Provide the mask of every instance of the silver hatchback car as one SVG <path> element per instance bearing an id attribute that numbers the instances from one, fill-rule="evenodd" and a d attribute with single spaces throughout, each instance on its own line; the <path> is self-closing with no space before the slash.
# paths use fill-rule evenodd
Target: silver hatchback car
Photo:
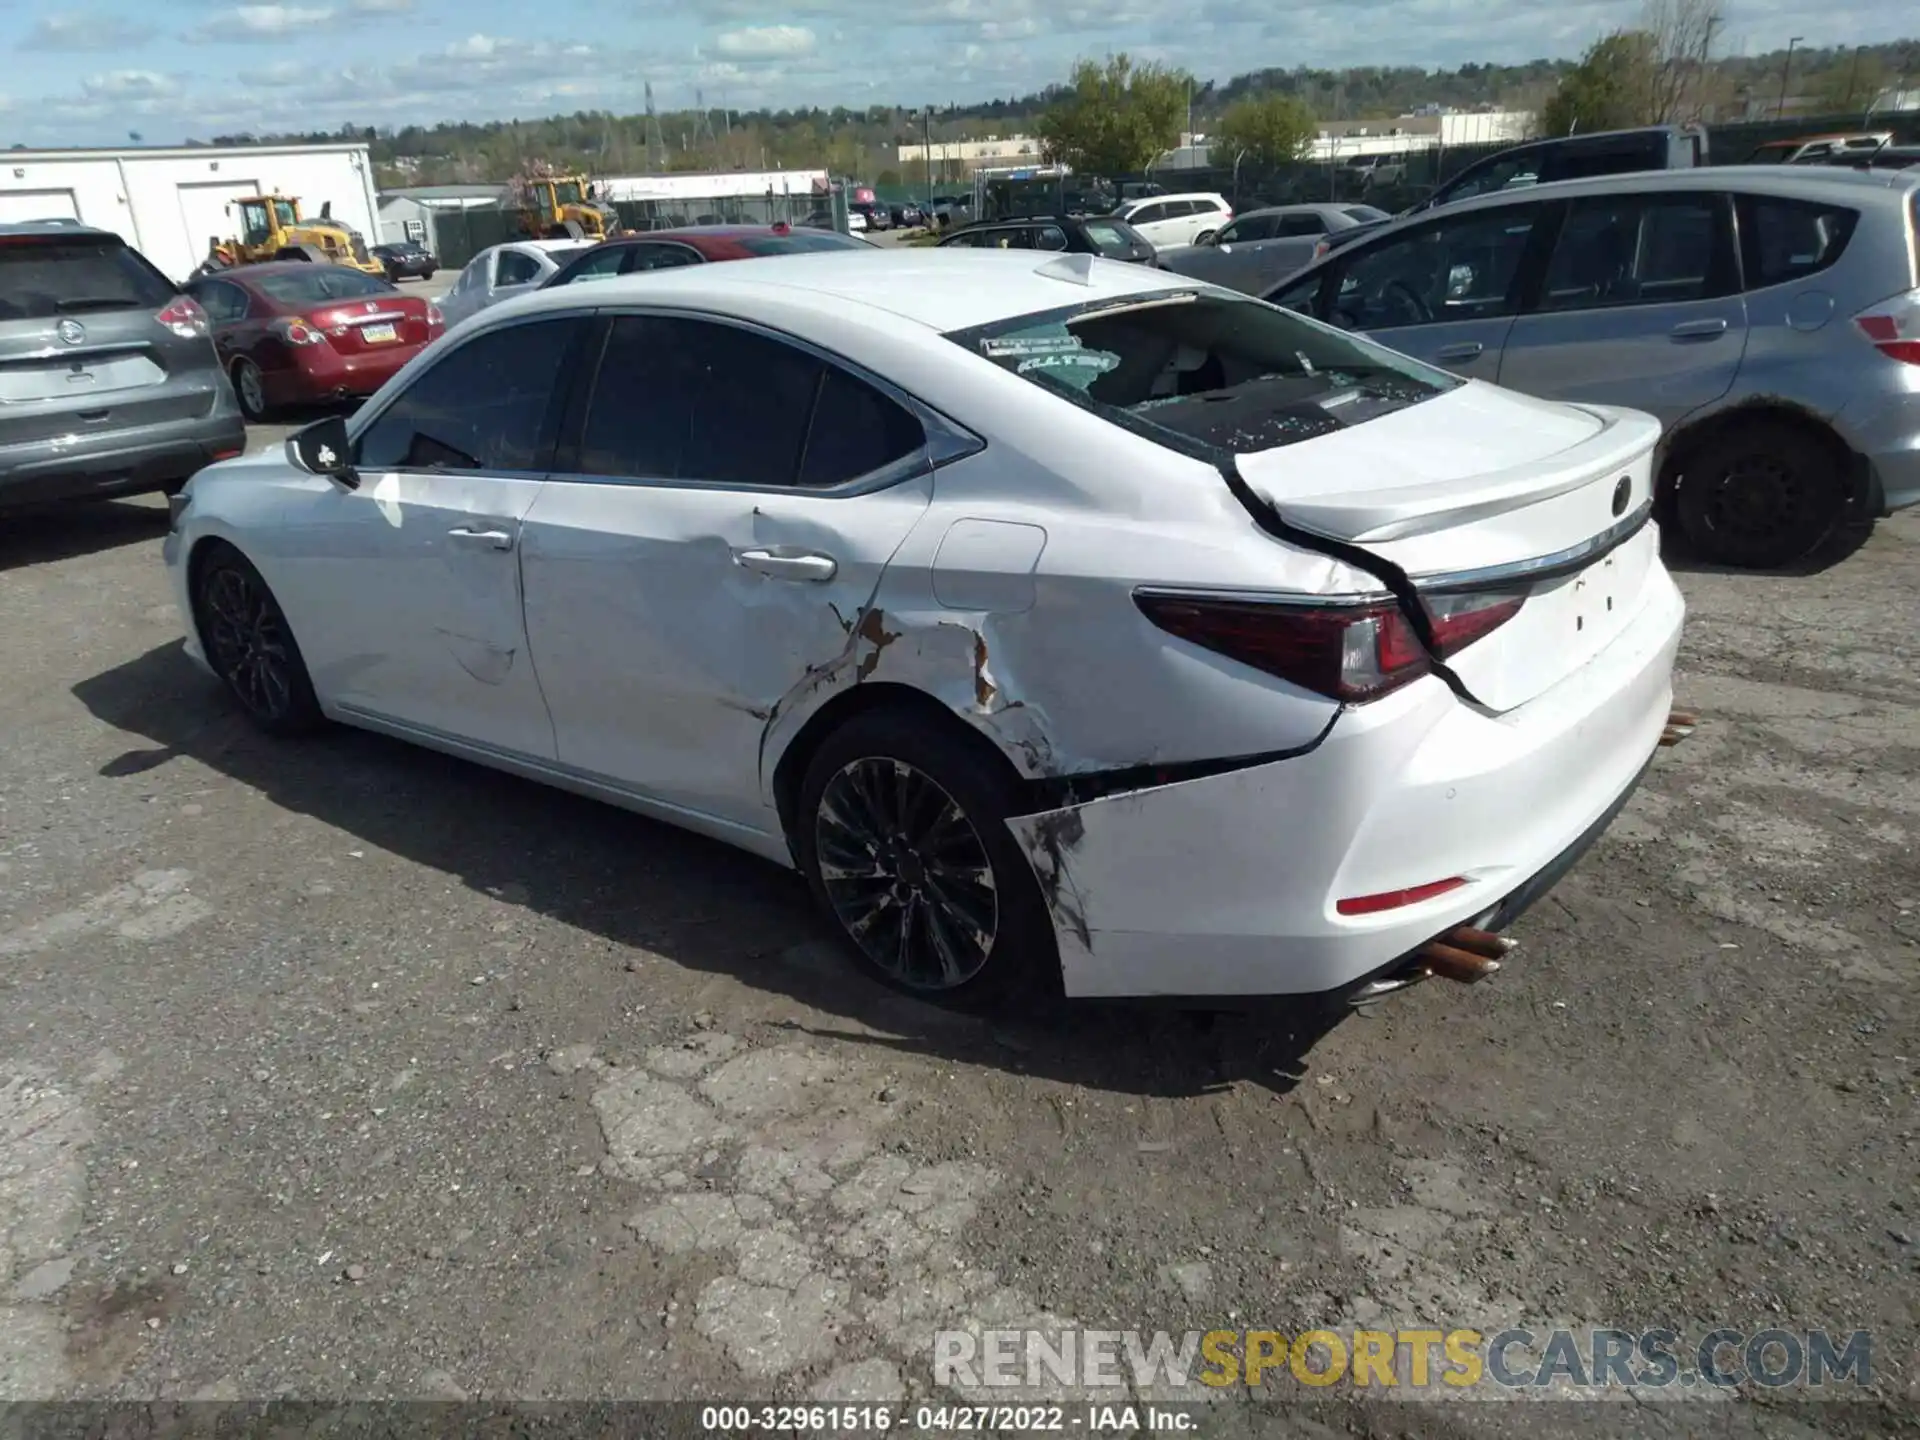
<path id="1" fill-rule="evenodd" d="M 177 487 L 206 464 L 242 454 L 247 440 L 241 412 L 213 348 L 205 312 L 116 234 L 64 221 L 0 225 L 0 510 L 59 501 L 106 498 Z"/>
<path id="2" fill-rule="evenodd" d="M 1920 499 L 1920 173 L 1753 166 L 1656 172 L 1553 183 L 1453 204 L 1393 224 L 1287 279 L 1264 297 L 1464 375 L 1555 400 L 1626 406 L 1655 414 L 1665 425 L 1659 481 L 1661 511 L 1703 559 L 1755 569 L 1787 564 L 1816 548 L 1845 516 L 1879 517 Z"/>

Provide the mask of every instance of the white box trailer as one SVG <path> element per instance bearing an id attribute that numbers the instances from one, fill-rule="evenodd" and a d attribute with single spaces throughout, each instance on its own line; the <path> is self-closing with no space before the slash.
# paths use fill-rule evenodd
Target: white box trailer
<path id="1" fill-rule="evenodd" d="M 303 215 L 317 218 L 323 204 L 331 204 L 332 219 L 360 232 L 370 246 L 379 242 L 376 192 L 368 147 L 362 143 L 333 145 L 200 147 L 0 152 L 0 223 L 65 217 L 118 233 L 175 281 L 184 281 L 206 256 L 210 239 L 235 235 L 238 219 L 226 209 L 233 200 L 249 194 L 276 193 L 299 197 Z"/>

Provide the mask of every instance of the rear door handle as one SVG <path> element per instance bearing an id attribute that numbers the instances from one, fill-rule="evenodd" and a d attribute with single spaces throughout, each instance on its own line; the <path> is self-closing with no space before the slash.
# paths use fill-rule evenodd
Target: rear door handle
<path id="1" fill-rule="evenodd" d="M 1482 342 L 1462 342 L 1443 347 L 1436 352 L 1436 358 L 1442 360 L 1469 360 L 1479 357 L 1485 349 Z"/>
<path id="2" fill-rule="evenodd" d="M 1674 326 L 1670 332 L 1671 336 L 1677 339 L 1712 338 L 1725 334 L 1729 328 L 1728 322 L 1723 316 L 1686 322 Z"/>
<path id="3" fill-rule="evenodd" d="M 800 552 L 761 548 L 735 551 L 736 562 L 745 568 L 772 578 L 820 583 L 830 580 L 837 574 L 837 562 L 833 557 L 813 552 Z"/>
<path id="4" fill-rule="evenodd" d="M 457 527 L 448 531 L 448 538 L 458 544 L 504 551 L 513 548 L 514 540 L 510 533 L 500 530 L 478 530 L 467 527 Z"/>

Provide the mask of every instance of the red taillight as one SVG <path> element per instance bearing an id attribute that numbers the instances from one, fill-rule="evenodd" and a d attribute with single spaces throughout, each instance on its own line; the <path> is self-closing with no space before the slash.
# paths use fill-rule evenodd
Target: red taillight
<path id="1" fill-rule="evenodd" d="M 1395 601 L 1326 606 L 1141 594 L 1135 601 L 1153 623 L 1169 633 L 1322 695 L 1348 703 L 1362 703 L 1382 697 L 1430 671 L 1433 658 Z M 1525 601 L 1522 595 L 1462 595 L 1426 601 L 1439 659 L 1454 654 L 1512 618 Z"/>
<path id="2" fill-rule="evenodd" d="M 791 233 L 791 225 L 785 221 L 779 221 L 773 223 L 771 227 L 772 233 L 776 235 L 783 236 L 787 235 Z"/>
<path id="3" fill-rule="evenodd" d="M 1894 298 L 1857 315 L 1854 322 L 1863 335 L 1887 357 L 1909 364 L 1920 364 L 1920 289 Z"/>
<path id="4" fill-rule="evenodd" d="M 274 328 L 281 339 L 290 344 L 297 346 L 306 346 L 320 343 L 325 339 L 324 333 L 300 318 L 288 318 L 277 321 Z"/>
<path id="5" fill-rule="evenodd" d="M 1336 901 L 1336 910 L 1340 915 L 1353 916 L 1375 914 L 1416 904 L 1462 887 L 1467 883 L 1465 877 L 1451 877 L 1409 888 L 1344 899 Z"/>
<path id="6" fill-rule="evenodd" d="M 155 320 L 183 338 L 205 337 L 209 332 L 209 324 L 207 315 L 194 299 L 184 295 L 178 297 L 156 314 Z"/>
<path id="7" fill-rule="evenodd" d="M 430 301 L 427 305 L 427 323 L 430 331 L 444 329 L 445 322 L 443 313 L 437 305 Z"/>
<path id="8" fill-rule="evenodd" d="M 1430 620 L 1434 652 L 1442 659 L 1452 656 L 1507 622 L 1522 608 L 1525 596 L 1518 594 L 1465 593 L 1456 595 L 1423 596 L 1422 601 Z"/>

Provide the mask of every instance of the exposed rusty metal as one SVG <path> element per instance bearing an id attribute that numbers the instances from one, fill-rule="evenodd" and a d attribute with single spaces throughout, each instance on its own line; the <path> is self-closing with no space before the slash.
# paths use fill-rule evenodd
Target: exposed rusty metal
<path id="1" fill-rule="evenodd" d="M 989 657 L 987 644 L 984 634 L 976 633 L 974 637 L 974 652 L 973 661 L 975 702 L 983 710 L 990 709 L 998 693 L 998 689 L 991 677 L 988 668 Z"/>
<path id="2" fill-rule="evenodd" d="M 1436 939 L 1421 948 L 1414 955 L 1418 962 L 1436 976 L 1460 983 L 1476 983 L 1501 969 L 1500 961 L 1464 950 Z"/>
<path id="3" fill-rule="evenodd" d="M 1659 743 L 1663 747 L 1672 747 L 1692 734 L 1699 721 L 1698 715 L 1692 712 L 1675 709 L 1670 711 L 1667 723 L 1663 730 Z"/>
<path id="4" fill-rule="evenodd" d="M 1443 942 L 1473 954 L 1496 960 L 1500 959 L 1516 948 L 1516 941 L 1493 933 L 1462 925 L 1447 932 L 1438 938 Z"/>

